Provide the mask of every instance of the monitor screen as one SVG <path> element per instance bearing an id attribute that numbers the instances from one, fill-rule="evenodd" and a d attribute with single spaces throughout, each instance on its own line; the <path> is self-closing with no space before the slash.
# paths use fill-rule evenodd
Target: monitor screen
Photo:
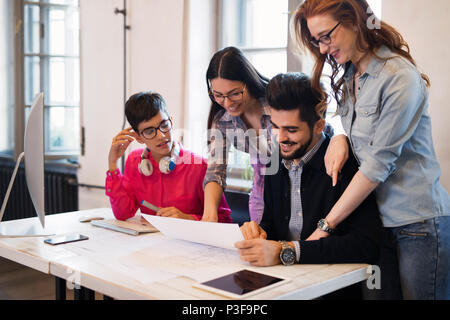
<path id="1" fill-rule="evenodd" d="M 24 140 L 25 175 L 28 188 L 33 204 L 39 218 L 42 227 L 45 227 L 45 210 L 44 206 L 45 202 L 44 197 L 44 100 L 43 94 L 41 93 L 35 97 L 31 107 L 26 126 Z"/>
<path id="2" fill-rule="evenodd" d="M 24 152 L 20 154 L 16 162 L 16 165 L 7 190 L 0 212 L 0 237 L 42 236 L 45 228 L 44 167 L 44 109 L 43 94 L 41 93 L 35 97 L 31 107 L 26 126 L 24 140 Z M 23 158 L 25 158 L 25 174 L 27 186 L 36 212 L 39 218 L 40 226 L 34 223 L 11 224 L 7 222 L 1 222 L 12 188 L 20 163 Z"/>

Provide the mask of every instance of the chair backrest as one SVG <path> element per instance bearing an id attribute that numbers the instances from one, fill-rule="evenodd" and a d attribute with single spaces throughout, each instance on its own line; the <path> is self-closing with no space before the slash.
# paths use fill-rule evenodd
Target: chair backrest
<path id="1" fill-rule="evenodd" d="M 233 191 L 225 191 L 225 196 L 229 206 L 231 210 L 231 216 L 233 223 L 238 223 L 240 227 L 245 221 L 250 221 L 249 210 L 249 195 L 248 193 Z"/>

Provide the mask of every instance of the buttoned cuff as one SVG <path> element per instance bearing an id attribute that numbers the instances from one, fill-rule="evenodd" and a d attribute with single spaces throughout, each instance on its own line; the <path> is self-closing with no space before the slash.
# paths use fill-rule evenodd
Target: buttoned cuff
<path id="1" fill-rule="evenodd" d="M 105 194 L 108 196 L 110 196 L 112 191 L 113 182 L 115 178 L 119 177 L 121 174 L 120 170 L 118 169 L 117 169 L 113 171 L 108 170 L 106 173 L 107 178 L 106 179 L 105 190 Z"/>
<path id="2" fill-rule="evenodd" d="M 118 169 L 117 169 L 113 171 L 108 170 L 107 173 L 106 171 L 107 176 L 111 177 L 112 176 L 118 176 L 116 175 L 120 174 L 120 170 Z"/>

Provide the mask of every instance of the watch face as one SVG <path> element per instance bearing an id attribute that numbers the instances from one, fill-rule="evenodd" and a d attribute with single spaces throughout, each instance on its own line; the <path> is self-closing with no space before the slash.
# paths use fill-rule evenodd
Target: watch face
<path id="1" fill-rule="evenodd" d="M 287 248 L 282 251 L 281 258 L 283 264 L 288 265 L 292 264 L 295 262 L 296 256 L 295 251 L 291 248 Z"/>
<path id="2" fill-rule="evenodd" d="M 331 228 L 329 226 L 325 220 L 324 219 L 320 219 L 322 220 L 319 220 L 317 227 L 321 230 L 331 234 L 332 233 L 335 231 Z"/>
<path id="3" fill-rule="evenodd" d="M 323 231 L 327 231 L 327 229 L 328 229 L 324 220 L 319 220 L 318 224 L 318 228 Z"/>
<path id="4" fill-rule="evenodd" d="M 319 228 L 323 230 L 324 228 L 324 222 L 325 221 L 321 220 L 319 222 Z"/>

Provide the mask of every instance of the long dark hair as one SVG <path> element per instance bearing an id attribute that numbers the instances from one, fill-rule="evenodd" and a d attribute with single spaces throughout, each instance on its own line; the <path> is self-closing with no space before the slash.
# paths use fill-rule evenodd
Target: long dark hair
<path id="1" fill-rule="evenodd" d="M 260 98 L 265 96 L 265 90 L 268 83 L 269 79 L 261 75 L 248 60 L 240 49 L 233 47 L 227 47 L 216 52 L 213 56 L 207 69 L 206 78 L 208 92 L 212 102 L 208 120 L 208 129 L 211 129 L 215 117 L 219 111 L 224 110 L 221 106 L 214 101 L 210 85 L 210 80 L 217 78 L 221 78 L 234 81 L 240 81 L 244 83 L 251 96 L 255 98 Z"/>
<path id="2" fill-rule="evenodd" d="M 358 50 L 372 53 L 376 58 L 383 59 L 376 55 L 376 50 L 383 45 L 387 46 L 394 53 L 406 59 L 416 66 L 416 64 L 410 53 L 410 49 L 407 43 L 399 32 L 393 27 L 383 21 L 380 24 L 380 28 L 368 28 L 367 23 L 371 17 L 369 15 L 369 6 L 366 0 L 306 0 L 298 8 L 291 22 L 295 37 L 298 45 L 309 50 L 315 58 L 315 65 L 313 71 L 312 82 L 313 88 L 320 91 L 320 80 L 325 62 L 332 66 L 331 85 L 335 97 L 338 102 L 346 98 L 341 87 L 344 82 L 343 78 L 335 79 L 343 68 L 346 73 L 350 63 L 343 66 L 339 65 L 333 57 L 329 55 L 324 55 L 320 53 L 320 49 L 315 47 L 310 43 L 311 35 L 307 25 L 307 19 L 316 15 L 327 13 L 332 15 L 336 20 L 341 22 L 346 27 L 354 25 L 358 31 L 357 41 L 356 45 Z M 421 75 L 427 86 L 430 86 L 430 79 L 424 74 Z M 327 94 L 322 90 L 325 99 Z"/>

